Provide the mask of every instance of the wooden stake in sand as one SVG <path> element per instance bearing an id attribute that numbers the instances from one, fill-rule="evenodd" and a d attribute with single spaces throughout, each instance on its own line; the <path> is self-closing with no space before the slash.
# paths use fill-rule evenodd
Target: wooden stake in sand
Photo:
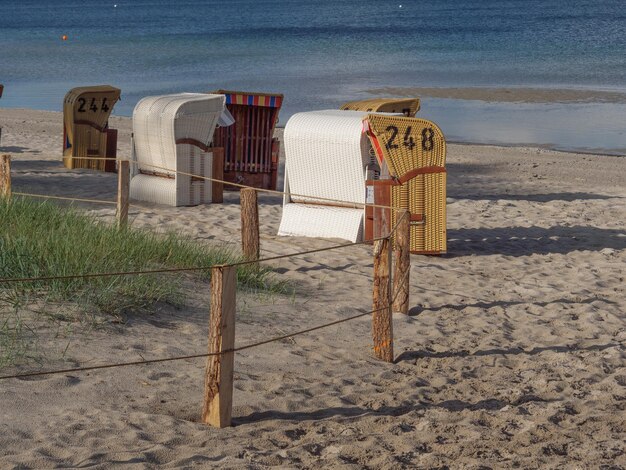
<path id="1" fill-rule="evenodd" d="M 242 188 L 240 192 L 241 216 L 242 244 L 242 249 L 244 258 L 249 261 L 258 260 L 260 252 L 258 206 L 257 193 L 254 188 Z"/>
<path id="2" fill-rule="evenodd" d="M 391 280 L 390 275 L 391 245 L 389 239 L 378 240 L 374 244 L 374 272 L 373 295 L 373 306 L 372 331 L 374 346 L 374 352 L 377 357 L 387 362 L 393 362 L 394 357 L 393 350 L 393 330 L 391 304 Z"/>
<path id="3" fill-rule="evenodd" d="M 410 247 L 409 243 L 410 239 L 410 213 L 405 210 L 396 212 L 396 218 L 399 222 L 396 230 L 394 252 L 395 263 L 393 279 L 393 294 L 395 297 L 392 308 L 394 312 L 399 312 L 408 315 L 409 305 Z"/>
<path id="4" fill-rule="evenodd" d="M 215 180 L 224 180 L 224 148 L 218 147 L 214 147 L 211 149 L 213 158 L 212 176 Z M 211 182 L 212 192 L 211 203 L 223 203 L 223 183 L 216 181 Z"/>
<path id="5" fill-rule="evenodd" d="M 130 169 L 129 160 L 120 160 L 118 168 L 118 182 L 117 205 L 117 220 L 118 228 L 125 228 L 128 222 L 129 200 Z"/>
<path id="6" fill-rule="evenodd" d="M 209 326 L 208 353 L 212 354 L 234 349 L 235 338 L 236 269 L 236 267 L 213 267 L 211 273 L 211 306 Z M 203 422 L 212 426 L 221 428 L 231 426 L 233 385 L 234 352 L 208 356 L 206 369 L 204 398 L 202 414 Z"/>
<path id="7" fill-rule="evenodd" d="M 0 198 L 7 198 L 7 199 L 11 197 L 11 156 L 7 154 L 0 156 Z"/>

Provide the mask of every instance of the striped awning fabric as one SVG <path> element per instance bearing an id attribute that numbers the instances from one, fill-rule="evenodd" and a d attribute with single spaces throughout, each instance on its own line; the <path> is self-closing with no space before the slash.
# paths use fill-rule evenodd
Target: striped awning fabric
<path id="1" fill-rule="evenodd" d="M 226 98 L 226 104 L 256 106 L 274 108 L 279 108 L 282 106 L 283 94 L 272 94 L 250 93 L 223 90 L 219 90 L 214 93 L 224 94 Z"/>

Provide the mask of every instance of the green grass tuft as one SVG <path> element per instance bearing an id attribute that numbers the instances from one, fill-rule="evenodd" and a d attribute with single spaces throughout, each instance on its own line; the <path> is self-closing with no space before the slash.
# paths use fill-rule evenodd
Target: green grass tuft
<path id="1" fill-rule="evenodd" d="M 106 272 L 115 272 L 177 267 L 202 267 L 239 261 L 241 257 L 226 246 L 210 246 L 173 233 L 160 234 L 138 229 L 119 230 L 114 226 L 98 221 L 95 217 L 46 202 L 39 202 L 23 198 L 16 198 L 9 202 L 0 200 L 0 278 L 11 278 L 54 276 Z M 0 283 L 0 292 L 17 299 L 43 293 L 48 300 L 79 302 L 88 310 L 117 315 L 125 312 L 146 310 L 157 302 L 180 304 L 182 280 L 190 277 L 208 279 L 210 270 L 200 272 L 119 276 L 5 284 Z M 272 279 L 270 270 L 251 265 L 238 267 L 238 280 L 241 287 L 280 293 L 283 286 Z"/>

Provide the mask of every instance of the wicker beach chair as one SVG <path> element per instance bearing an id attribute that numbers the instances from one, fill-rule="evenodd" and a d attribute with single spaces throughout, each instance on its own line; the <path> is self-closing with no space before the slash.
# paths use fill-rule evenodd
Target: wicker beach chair
<path id="1" fill-rule="evenodd" d="M 364 121 L 364 129 L 371 142 L 381 166 L 381 178 L 377 181 L 369 181 L 368 185 L 374 189 L 376 204 L 390 205 L 395 208 L 408 210 L 411 214 L 410 252 L 424 254 L 442 254 L 446 252 L 446 143 L 441 130 L 432 122 L 422 119 L 375 114 L 370 114 Z M 396 223 L 395 211 L 384 216 L 391 218 L 391 227 Z"/>
<path id="2" fill-rule="evenodd" d="M 65 96 L 63 109 L 64 116 L 63 160 L 65 166 L 70 169 L 83 168 L 105 171 L 115 171 L 115 162 L 101 160 L 97 158 L 116 158 L 117 130 L 108 128 L 108 120 L 114 106 L 120 97 L 121 90 L 107 85 L 102 86 L 80 87 L 70 90 Z"/>
<path id="3" fill-rule="evenodd" d="M 414 117 L 420 108 L 420 102 L 419 98 L 396 99 L 392 98 L 379 98 L 377 99 L 372 99 L 348 102 L 342 105 L 340 109 L 345 110 L 365 111 L 370 112 L 401 113 L 408 117 Z"/>
<path id="4" fill-rule="evenodd" d="M 273 138 L 274 129 L 278 120 L 278 116 L 283 100 L 283 95 L 275 94 L 257 93 L 220 90 L 213 93 L 225 95 L 227 109 L 232 115 L 235 121 L 235 125 L 228 127 L 221 127 L 216 130 L 214 137 L 214 146 L 223 147 L 225 156 L 224 180 L 266 189 L 276 189 L 279 151 L 279 140 Z M 228 189 L 237 189 L 232 186 Z"/>
<path id="5" fill-rule="evenodd" d="M 339 238 L 355 242 L 362 239 L 364 210 L 361 206 L 365 201 L 365 180 L 377 178 L 375 157 L 370 154 L 370 145 L 362 130 L 362 121 L 368 113 L 353 111 L 328 110 L 298 113 L 292 116 L 286 124 L 284 135 L 285 152 L 286 156 L 283 211 L 278 235 Z M 318 200 L 313 197 L 332 199 L 336 201 Z"/>
<path id="6" fill-rule="evenodd" d="M 223 152 L 221 148 L 209 148 L 215 128 L 224 109 L 224 96 L 199 93 L 181 93 L 179 94 L 147 97 L 139 101 L 133 112 L 133 158 L 135 162 L 130 187 L 130 195 L 132 199 L 174 206 L 195 205 L 222 201 L 222 185 L 190 175 L 219 179 L 223 178 Z"/>

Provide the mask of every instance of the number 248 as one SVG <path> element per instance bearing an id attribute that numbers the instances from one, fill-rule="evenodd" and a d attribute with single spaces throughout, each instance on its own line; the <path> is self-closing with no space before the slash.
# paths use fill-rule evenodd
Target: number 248
<path id="1" fill-rule="evenodd" d="M 433 139 L 435 134 L 432 128 L 423 128 L 421 134 L 421 142 L 422 150 L 427 151 L 432 151 L 434 147 L 434 143 Z M 391 125 L 386 128 L 386 132 L 391 132 L 390 138 L 386 144 L 386 148 L 389 150 L 399 148 L 399 145 L 395 143 L 399 131 L 396 126 Z M 412 127 L 408 126 L 404 134 L 403 143 L 401 143 L 411 151 L 416 145 L 412 134 Z"/>

